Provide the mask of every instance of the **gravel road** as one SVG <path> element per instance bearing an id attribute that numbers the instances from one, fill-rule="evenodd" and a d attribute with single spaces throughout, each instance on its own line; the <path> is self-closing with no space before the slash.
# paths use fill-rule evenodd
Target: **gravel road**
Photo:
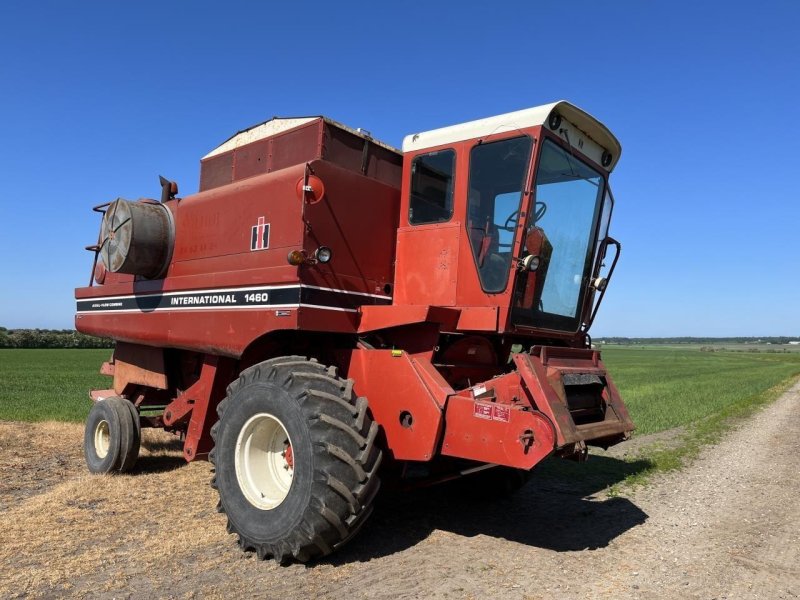
<path id="1" fill-rule="evenodd" d="M 137 474 L 115 478 L 85 475 L 80 454 L 81 428 L 75 425 L 0 423 L 0 597 L 222 597 L 255 596 L 263 598 L 737 598 L 791 599 L 800 597 L 800 482 L 797 453 L 800 436 L 800 383 L 701 455 L 688 469 L 655 479 L 650 485 L 611 498 L 573 478 L 536 477 L 513 499 L 486 503 L 454 499 L 453 494 L 432 490 L 383 500 L 362 534 L 339 553 L 319 565 L 280 567 L 241 553 L 224 530 L 224 519 L 213 511 L 217 499 L 208 485 L 208 463 L 182 465 L 172 444 L 153 437 Z M 593 460 L 617 460 L 603 455 Z"/>

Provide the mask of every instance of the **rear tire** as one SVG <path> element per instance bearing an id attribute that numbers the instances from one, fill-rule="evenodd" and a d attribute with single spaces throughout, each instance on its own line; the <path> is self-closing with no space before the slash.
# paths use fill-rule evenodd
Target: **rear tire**
<path id="1" fill-rule="evenodd" d="M 124 398 L 115 398 L 121 407 L 121 417 L 125 425 L 129 438 L 121 438 L 121 450 L 118 470 L 121 472 L 128 472 L 132 470 L 139 456 L 141 441 L 141 426 L 138 410 L 132 402 Z"/>
<path id="2" fill-rule="evenodd" d="M 118 413 L 112 403 L 105 399 L 95 403 L 92 407 L 85 423 L 84 442 L 84 454 L 88 469 L 93 473 L 108 473 L 114 470 L 119 458 L 120 448 L 119 444 L 121 423 Z"/>
<path id="3" fill-rule="evenodd" d="M 128 472 L 133 466 L 138 456 L 140 443 L 140 430 L 136 408 L 126 399 L 118 397 L 110 397 L 96 402 L 91 409 L 85 425 L 84 442 L 84 454 L 89 472 L 96 473 Z"/>
<path id="4" fill-rule="evenodd" d="M 336 370 L 300 356 L 287 356 L 266 361 L 247 369 L 228 387 L 227 396 L 218 406 L 219 420 L 210 431 L 216 444 L 209 457 L 215 468 L 212 486 L 218 489 L 220 497 L 219 509 L 228 516 L 228 532 L 237 534 L 242 549 L 256 552 L 259 558 L 273 557 L 281 565 L 293 559 L 303 562 L 329 554 L 356 534 L 371 512 L 373 501 L 380 484 L 377 474 L 382 455 L 375 441 L 379 429 L 368 412 L 366 399 L 354 396 L 352 380 L 339 379 Z"/>

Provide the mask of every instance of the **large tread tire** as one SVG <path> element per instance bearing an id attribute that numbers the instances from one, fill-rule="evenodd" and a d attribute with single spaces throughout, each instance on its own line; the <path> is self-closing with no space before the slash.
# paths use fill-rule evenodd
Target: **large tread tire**
<path id="1" fill-rule="evenodd" d="M 286 564 L 293 559 L 302 562 L 328 555 L 355 535 L 372 512 L 373 502 L 380 485 L 378 475 L 382 454 L 376 441 L 378 427 L 369 413 L 366 399 L 355 396 L 352 381 L 339 378 L 335 367 L 326 367 L 315 360 L 299 356 L 285 356 L 262 362 L 247 369 L 228 387 L 227 396 L 219 405 L 217 411 L 220 418 L 211 431 L 215 446 L 209 457 L 216 470 L 211 485 L 218 489 L 220 497 L 219 510 L 228 516 L 228 532 L 237 534 L 241 549 L 256 552 L 259 558 L 273 557 L 278 564 Z M 293 460 L 293 475 L 287 496 L 272 509 L 258 508 L 248 500 L 240 485 L 236 469 L 237 440 L 247 420 L 264 413 L 280 421 L 291 441 Z"/>

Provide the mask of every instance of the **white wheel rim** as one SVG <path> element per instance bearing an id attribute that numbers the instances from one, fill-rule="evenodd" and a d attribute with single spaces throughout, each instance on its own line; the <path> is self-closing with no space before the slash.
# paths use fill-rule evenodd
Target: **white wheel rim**
<path id="1" fill-rule="evenodd" d="M 279 419 L 268 413 L 260 413 L 250 418 L 241 429 L 237 439 L 235 453 L 235 470 L 239 486 L 244 495 L 251 504 L 260 510 L 271 510 L 280 505 L 287 496 L 292 483 L 294 462 L 291 441 L 285 428 Z"/>
<path id="2" fill-rule="evenodd" d="M 108 454 L 110 446 L 110 438 L 109 425 L 107 421 L 102 420 L 95 426 L 94 437 L 94 448 L 97 455 L 100 459 L 105 458 Z"/>

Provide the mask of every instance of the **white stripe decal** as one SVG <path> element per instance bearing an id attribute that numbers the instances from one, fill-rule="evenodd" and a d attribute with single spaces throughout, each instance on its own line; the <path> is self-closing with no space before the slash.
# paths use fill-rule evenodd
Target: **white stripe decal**
<path id="1" fill-rule="evenodd" d="M 275 309 L 285 309 L 308 308 L 345 312 L 357 313 L 358 309 L 353 309 L 338 307 L 302 303 L 298 304 L 274 305 L 264 305 L 252 306 L 242 305 L 220 306 L 197 306 L 177 307 L 157 308 L 149 310 L 133 309 L 115 309 L 84 311 L 76 311 L 76 314 L 91 314 L 126 313 L 145 314 L 155 312 L 186 311 L 199 311 L 216 310 L 220 311 L 235 310 L 248 310 L 269 311 Z"/>
<path id="2" fill-rule="evenodd" d="M 187 291 L 180 291 L 162 292 L 156 291 L 130 295 L 105 296 L 90 297 L 75 299 L 79 301 L 96 301 L 117 300 L 137 298 L 152 296 L 160 296 L 201 295 L 235 292 L 258 291 L 268 291 L 280 289 L 299 288 L 313 289 L 351 295 L 355 295 L 368 297 L 385 300 L 392 300 L 391 296 L 382 295 L 323 287 L 304 284 L 287 284 L 289 285 L 256 286 L 225 288 L 212 288 L 208 289 L 204 288 Z"/>
<path id="3" fill-rule="evenodd" d="M 215 288 L 202 290 L 111 296 L 77 299 L 76 312 L 80 315 L 99 313 L 120 313 L 142 314 L 151 312 L 189 310 L 270 310 L 278 308 L 315 308 L 345 312 L 358 312 L 361 305 L 368 304 L 389 305 L 392 297 L 316 286 L 297 285 L 251 286 L 236 288 Z"/>
<path id="4" fill-rule="evenodd" d="M 357 295 L 380 299 L 388 300 L 392 300 L 391 296 L 372 294 L 361 292 L 352 291 L 330 288 L 316 286 L 304 284 L 300 284 L 300 288 L 315 289 L 325 291 L 335 292 L 345 294 Z"/>

